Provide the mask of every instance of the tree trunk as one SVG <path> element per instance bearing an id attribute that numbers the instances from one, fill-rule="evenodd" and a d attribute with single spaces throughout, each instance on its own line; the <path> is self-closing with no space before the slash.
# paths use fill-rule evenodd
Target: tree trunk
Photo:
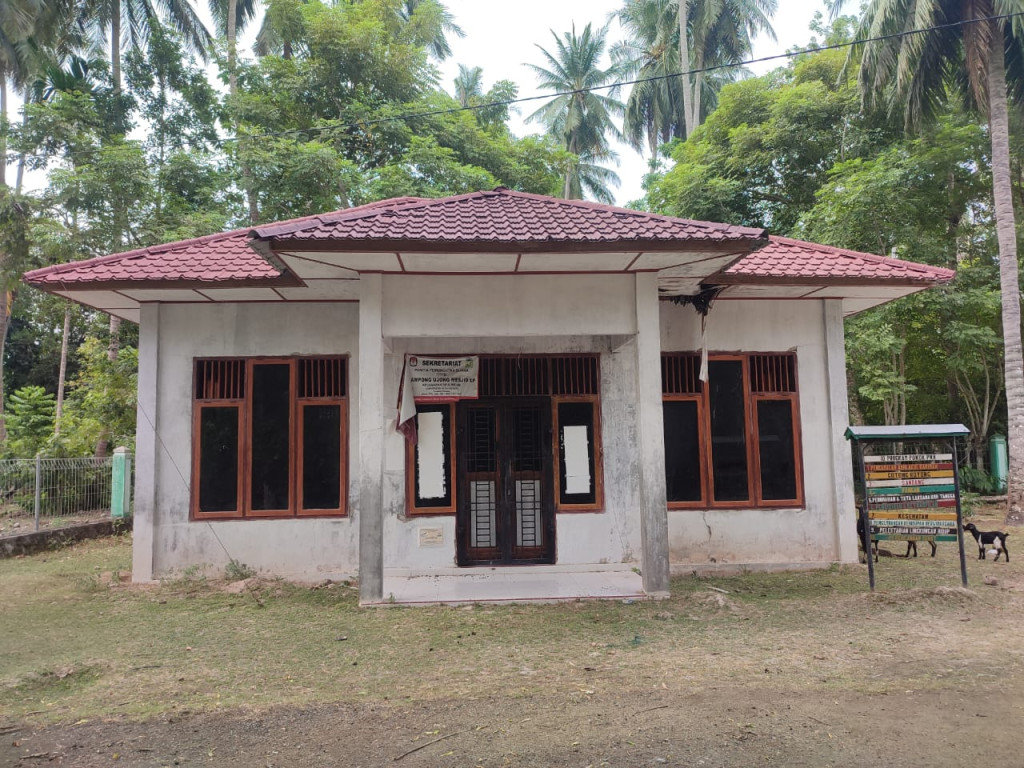
<path id="1" fill-rule="evenodd" d="M 7 143 L 8 103 L 7 80 L 6 74 L 0 70 L 0 187 L 6 187 Z"/>
<path id="2" fill-rule="evenodd" d="M 56 405 L 54 432 L 55 435 L 59 435 L 63 410 L 67 364 L 71 316 L 71 303 L 68 301 L 65 311 L 61 350 Z"/>
<path id="3" fill-rule="evenodd" d="M 115 96 L 120 96 L 122 88 L 121 67 L 121 0 L 111 0 L 111 74 Z"/>
<path id="4" fill-rule="evenodd" d="M 678 0 L 679 4 L 678 16 L 679 32 L 680 37 L 679 44 L 680 49 L 681 81 L 684 104 L 684 114 L 686 126 L 686 139 L 690 137 L 695 127 L 692 123 L 692 103 L 693 99 L 692 80 L 690 73 L 690 57 L 688 31 L 688 22 L 689 0 Z"/>
<path id="5" fill-rule="evenodd" d="M 227 27 L 227 49 L 229 81 L 229 94 L 234 97 L 237 87 L 237 81 L 236 64 L 237 60 L 236 51 L 237 4 L 237 0 L 228 0 Z"/>
<path id="6" fill-rule="evenodd" d="M 1019 278 L 1010 165 L 1009 135 L 1003 28 L 993 23 L 992 43 L 988 55 L 988 86 L 989 124 L 992 147 L 993 192 L 999 256 L 1005 371 L 1009 460 L 1006 523 L 1024 524 L 1024 355 L 1022 351 Z"/>
<path id="7" fill-rule="evenodd" d="M 121 322 L 120 318 L 111 315 L 109 323 L 108 360 L 111 364 L 116 363 L 119 351 L 119 331 Z M 98 458 L 107 456 L 109 445 L 109 429 L 104 428 L 98 436 L 94 455 Z"/>
<path id="8" fill-rule="evenodd" d="M 24 177 L 24 173 L 27 160 L 27 152 L 23 149 L 19 152 L 18 159 L 15 190 L 16 195 L 20 195 L 22 191 Z M 23 129 L 28 123 L 28 110 L 23 108 L 22 123 Z M 26 103 L 28 97 L 26 93 Z"/>
<path id="9" fill-rule="evenodd" d="M 4 349 L 11 311 L 12 295 L 10 291 L 0 290 L 0 443 L 6 442 L 6 432 L 4 412 L 4 400 L 3 369 Z"/>

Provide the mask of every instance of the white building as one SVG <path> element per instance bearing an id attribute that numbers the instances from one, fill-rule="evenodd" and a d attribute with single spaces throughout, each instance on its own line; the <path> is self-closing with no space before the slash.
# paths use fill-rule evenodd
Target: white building
<path id="1" fill-rule="evenodd" d="M 436 200 L 402 199 L 33 271 L 24 280 L 37 287 L 140 324 L 133 576 L 138 582 L 161 578 L 195 565 L 221 570 L 230 558 L 265 572 L 301 579 L 359 577 L 362 602 L 666 594 L 671 570 L 822 566 L 856 559 L 843 334 L 843 317 L 952 279 L 947 270 L 767 236 L 761 230 L 663 217 L 588 203 L 499 190 Z M 469 356 L 475 371 L 475 398 L 417 404 L 418 440 L 414 445 L 396 430 L 398 396 L 408 355 L 412 365 Z M 707 382 L 700 379 L 702 349 L 707 351 Z"/>

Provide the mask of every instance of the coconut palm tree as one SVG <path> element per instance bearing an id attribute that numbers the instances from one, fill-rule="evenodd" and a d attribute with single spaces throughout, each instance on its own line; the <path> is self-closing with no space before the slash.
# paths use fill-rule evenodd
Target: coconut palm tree
<path id="1" fill-rule="evenodd" d="M 451 34 L 461 38 L 465 37 L 465 33 L 455 21 L 454 15 L 449 11 L 445 5 L 437 0 L 403 0 L 400 12 L 402 20 L 408 22 L 419 9 L 429 4 L 435 7 L 440 16 L 440 24 L 436 33 L 428 43 L 432 55 L 439 61 L 448 58 L 452 53 L 448 40 L 447 35 Z"/>
<path id="2" fill-rule="evenodd" d="M 612 58 L 622 69 L 623 78 L 642 80 L 632 87 L 626 103 L 623 134 L 638 151 L 645 138 L 653 155 L 658 146 L 675 137 L 686 138 L 716 106 L 718 91 L 744 71 L 739 65 L 751 52 L 752 36 L 762 31 L 774 35 L 768 19 L 775 9 L 776 0 L 655 0 L 627 0 L 617 15 L 627 38 L 612 47 Z M 687 17 L 683 26 L 688 30 L 685 59 L 680 49 L 680 12 Z M 716 66 L 715 71 L 690 74 L 690 70 Z"/>
<path id="3" fill-rule="evenodd" d="M 40 20 L 44 18 L 46 9 L 44 0 L 5 0 L 0 6 L 0 187 L 6 186 L 7 140 L 9 113 L 9 87 L 16 89 L 23 88 L 32 68 L 30 62 L 34 38 L 40 33 Z"/>
<path id="4" fill-rule="evenodd" d="M 474 67 L 470 68 L 460 64 L 458 74 L 454 81 L 455 97 L 463 107 L 469 107 L 479 103 L 483 95 L 483 71 L 481 67 Z"/>
<path id="5" fill-rule="evenodd" d="M 639 150 L 645 138 L 653 156 L 659 146 L 676 137 L 685 137 L 685 117 L 683 106 L 681 78 L 671 76 L 679 72 L 678 31 L 676 24 L 676 8 L 678 0 L 629 0 L 616 14 L 627 38 L 611 47 L 611 58 L 621 68 L 624 79 L 641 80 L 633 85 L 625 105 L 623 134 L 632 146 Z"/>
<path id="6" fill-rule="evenodd" d="M 229 80 L 229 94 L 234 95 L 237 88 L 237 37 L 255 17 L 257 12 L 257 0 L 209 0 L 209 6 L 218 34 L 226 37 L 227 47 L 227 65 Z"/>
<path id="7" fill-rule="evenodd" d="M 574 29 L 560 37 L 552 30 L 555 43 L 554 54 L 538 45 L 547 61 L 547 68 L 527 63 L 538 77 L 540 87 L 556 92 L 556 96 L 528 117 L 527 121 L 538 121 L 572 153 L 582 160 L 567 167 L 562 196 L 568 199 L 581 197 L 582 181 L 580 173 L 582 166 L 614 156 L 609 147 L 609 136 L 622 140 L 622 135 L 612 120 L 622 115 L 624 107 L 616 97 L 617 88 L 610 88 L 607 94 L 594 89 L 614 83 L 620 73 L 615 64 L 604 69 L 601 62 L 606 48 L 607 25 L 594 31 L 589 23 L 579 36 Z M 591 174 L 590 178 L 598 185 L 598 197 L 612 197 L 606 185 L 601 185 L 600 175 Z M 619 180 L 613 171 L 604 174 L 604 182 Z"/>
<path id="8" fill-rule="evenodd" d="M 990 137 L 994 208 L 999 257 L 1009 449 L 1007 523 L 1024 523 L 1024 356 L 1021 339 L 1020 295 L 1010 161 L 1007 95 L 1007 53 L 1017 62 L 1024 53 L 1024 24 L 1021 17 L 997 20 L 990 17 L 1024 12 L 1024 0 L 871 0 L 865 9 L 857 36 L 866 39 L 913 29 L 941 28 L 864 45 L 860 66 L 860 83 L 867 103 L 884 105 L 891 111 L 902 111 L 911 130 L 929 118 L 952 91 L 961 90 L 987 117 Z M 832 0 L 832 14 L 839 14 L 847 0 Z"/>
<path id="9" fill-rule="evenodd" d="M 111 77 L 115 94 L 120 94 L 122 86 L 121 69 L 122 46 L 126 43 L 133 48 L 145 46 L 150 30 L 150 20 L 162 15 L 181 35 L 186 48 L 206 60 L 212 37 L 203 24 L 190 0 L 86 0 L 78 8 L 79 16 L 92 30 L 98 42 L 106 40 L 109 35 L 110 47 Z"/>
<path id="10" fill-rule="evenodd" d="M 682 87 L 687 136 L 701 124 L 703 97 L 707 75 L 702 70 L 708 66 L 735 65 L 742 61 L 751 51 L 753 37 L 764 31 L 774 40 L 774 32 L 770 20 L 777 7 L 777 0 L 676 0 Z"/>

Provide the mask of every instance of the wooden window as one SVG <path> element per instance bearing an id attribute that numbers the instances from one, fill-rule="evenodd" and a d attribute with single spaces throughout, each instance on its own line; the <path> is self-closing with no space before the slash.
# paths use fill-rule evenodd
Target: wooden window
<path id="1" fill-rule="evenodd" d="M 407 447 L 407 487 L 408 511 L 412 514 L 449 514 L 455 512 L 456 494 L 453 473 L 453 463 L 455 448 L 454 417 L 454 403 L 449 403 L 417 405 L 417 443 Z"/>
<path id="2" fill-rule="evenodd" d="M 194 519 L 345 515 L 347 488 L 347 368 L 344 357 L 296 358 L 197 359 L 195 363 L 194 390 L 192 515 Z"/>
<path id="3" fill-rule="evenodd" d="M 603 477 L 600 422 L 600 371 L 598 355 L 481 356 L 480 361 L 479 395 L 482 400 L 524 397 L 550 397 L 552 412 L 553 475 L 556 486 L 555 503 L 558 511 L 594 511 L 603 508 Z M 407 510 L 410 515 L 453 514 L 456 508 L 455 455 L 455 412 L 453 404 L 417 405 L 419 445 L 408 447 L 406 461 Z"/>
<path id="4" fill-rule="evenodd" d="M 700 356 L 692 353 L 671 353 L 662 356 L 662 376 L 667 496 L 670 508 L 803 506 L 803 495 L 795 355 L 791 353 L 711 355 L 708 362 L 708 383 L 699 381 Z"/>

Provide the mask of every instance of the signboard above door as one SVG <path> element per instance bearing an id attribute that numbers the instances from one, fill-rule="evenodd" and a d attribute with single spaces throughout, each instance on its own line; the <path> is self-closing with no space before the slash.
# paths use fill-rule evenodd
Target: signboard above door
<path id="1" fill-rule="evenodd" d="M 406 355 L 406 368 L 415 403 L 432 403 L 474 399 L 479 398 L 479 360 L 478 356 L 460 357 L 433 357 L 422 355 Z"/>

